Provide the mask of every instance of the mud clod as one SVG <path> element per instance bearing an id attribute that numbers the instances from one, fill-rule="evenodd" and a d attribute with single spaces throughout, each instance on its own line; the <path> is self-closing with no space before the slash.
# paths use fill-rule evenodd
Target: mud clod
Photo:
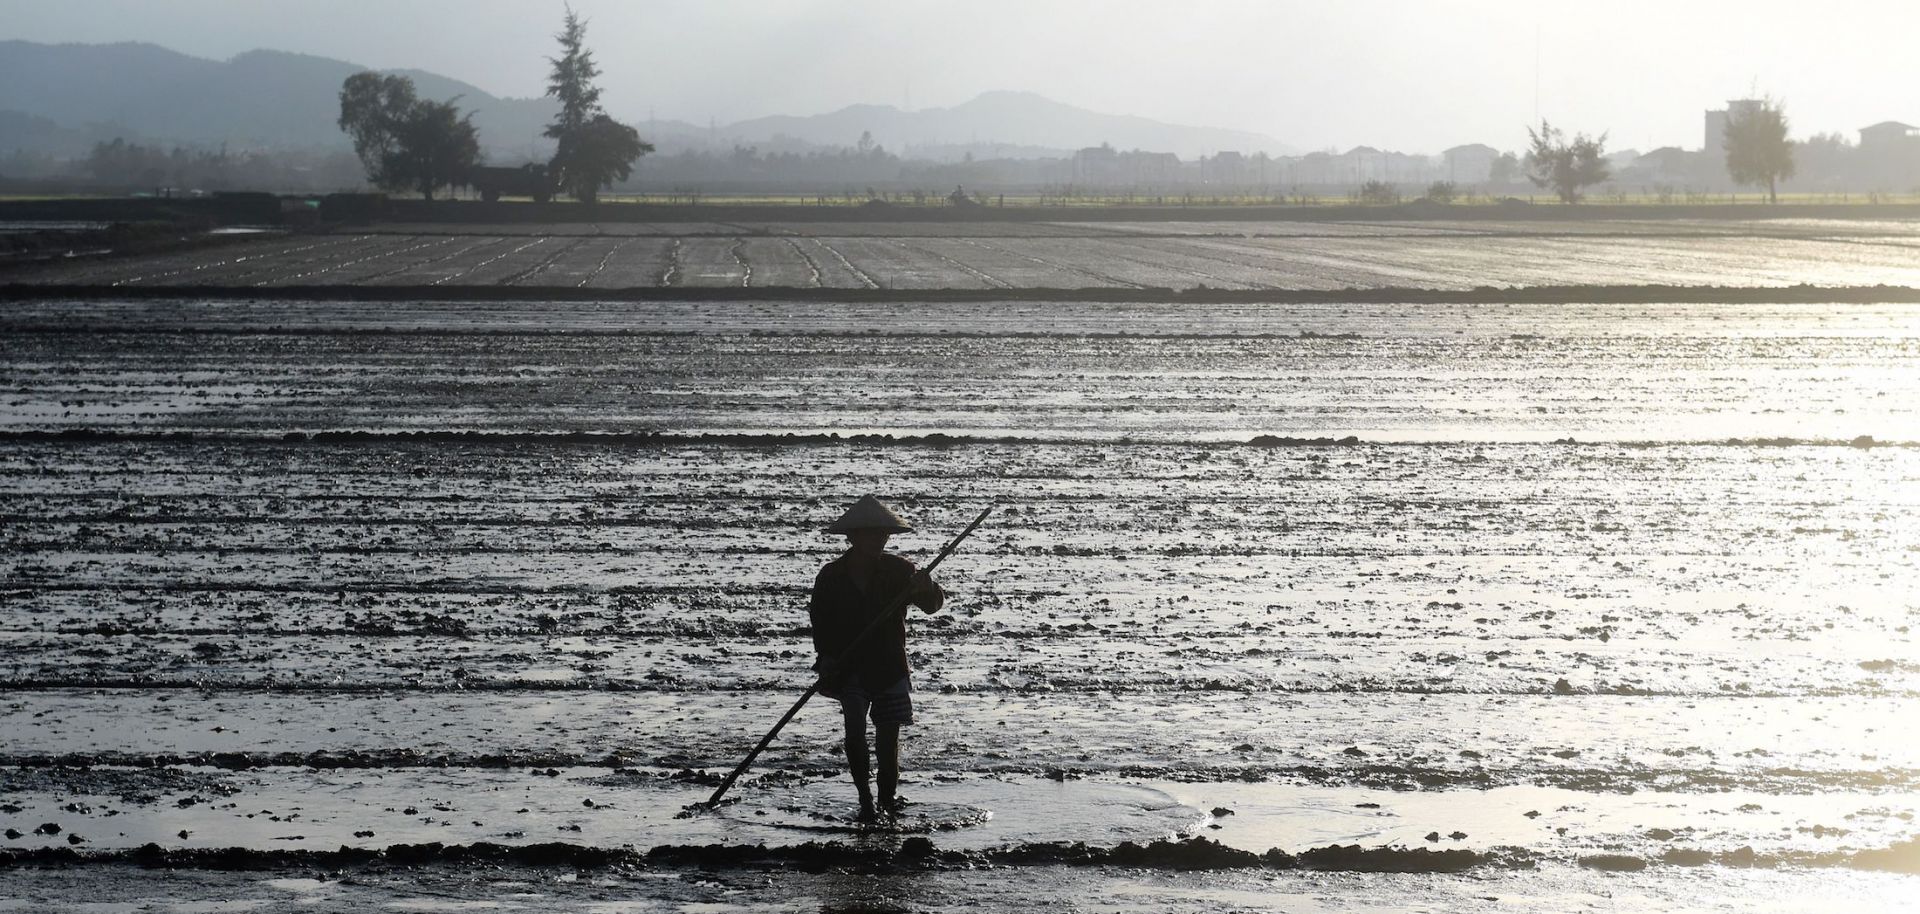
<path id="1" fill-rule="evenodd" d="M 1617 854 L 1599 854 L 1580 857 L 1578 861 L 1579 865 L 1586 868 L 1610 872 L 1638 872 L 1646 869 L 1648 863 L 1644 858 Z"/>
<path id="2" fill-rule="evenodd" d="M 1715 856 L 1710 852 L 1696 849 L 1676 848 L 1670 848 L 1663 852 L 1660 858 L 1662 862 L 1670 865 L 1694 867 L 1708 865 L 1715 862 Z"/>
<path id="3" fill-rule="evenodd" d="M 1912 874 L 1920 874 L 1920 837 L 1882 849 L 1858 852 L 1852 859 L 1851 865 L 1860 868 Z"/>
<path id="4" fill-rule="evenodd" d="M 1356 844 L 1318 848 L 1302 852 L 1298 857 L 1300 868 L 1319 870 L 1363 872 L 1438 873 L 1462 872 L 1483 865 L 1532 866 L 1532 857 L 1524 851 L 1505 849 L 1497 853 L 1485 854 L 1465 849 L 1436 851 L 1426 848 L 1407 849 L 1394 847 L 1366 849 Z"/>

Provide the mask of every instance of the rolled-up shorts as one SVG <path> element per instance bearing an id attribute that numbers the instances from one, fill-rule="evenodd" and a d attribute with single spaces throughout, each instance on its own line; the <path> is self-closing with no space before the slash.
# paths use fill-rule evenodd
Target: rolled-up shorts
<path id="1" fill-rule="evenodd" d="M 869 717 L 875 725 L 909 725 L 913 723 L 913 712 L 910 677 L 903 677 L 892 685 L 876 693 L 870 693 L 857 682 L 843 684 L 832 697 L 839 699 L 847 723 L 852 724 Z"/>

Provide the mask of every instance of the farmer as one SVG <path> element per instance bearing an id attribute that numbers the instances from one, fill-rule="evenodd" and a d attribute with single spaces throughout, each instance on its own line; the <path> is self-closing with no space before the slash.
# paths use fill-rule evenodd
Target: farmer
<path id="1" fill-rule="evenodd" d="M 860 499 L 823 532 L 845 534 L 850 548 L 820 570 L 811 593 L 810 614 L 823 694 L 841 701 L 845 728 L 845 753 L 858 795 L 861 821 L 874 821 L 878 815 L 870 786 L 866 721 L 870 717 L 875 727 L 875 750 L 879 756 L 878 788 L 880 808 L 894 814 L 904 804 L 898 794 L 900 726 L 913 722 L 904 610 L 881 622 L 863 639 L 859 636 L 903 595 L 928 614 L 940 609 L 945 593 L 925 574 L 917 571 L 910 561 L 884 551 L 890 535 L 912 530 L 894 512 L 870 494 Z"/>

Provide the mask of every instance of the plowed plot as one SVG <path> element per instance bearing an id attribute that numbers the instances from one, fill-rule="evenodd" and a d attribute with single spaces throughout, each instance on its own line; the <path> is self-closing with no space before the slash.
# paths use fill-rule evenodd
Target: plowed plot
<path id="1" fill-rule="evenodd" d="M 753 286 L 796 288 L 817 287 L 821 285 L 821 269 L 795 240 L 781 238 L 746 238 L 739 240 L 735 253 L 751 270 L 746 282 Z"/>
<path id="2" fill-rule="evenodd" d="M 512 263 L 527 251 L 542 243 L 542 239 L 523 240 L 498 237 L 475 236 L 436 252 L 437 256 L 411 263 L 400 269 L 390 269 L 370 274 L 358 274 L 339 270 L 327 277 L 328 284 L 352 284 L 359 282 L 407 286 L 457 283 L 464 285 L 485 284 L 503 262 Z"/>
<path id="3" fill-rule="evenodd" d="M 748 285 L 750 266 L 741 256 L 742 243 L 738 239 L 691 237 L 678 240 L 675 249 L 676 268 L 668 285 L 740 287 Z"/>
<path id="4" fill-rule="evenodd" d="M 541 250 L 541 259 L 532 266 L 507 275 L 503 283 L 546 287 L 580 287 L 591 281 L 619 247 L 630 239 L 587 237 L 566 237 L 553 239 L 555 243 Z"/>
<path id="5" fill-rule="evenodd" d="M 1306 221 L 1297 222 L 1248 220 L 1216 221 L 1156 221 L 1139 222 L 1060 222 L 1060 227 L 1090 234 L 1122 234 L 1138 236 L 1218 236 L 1225 237 L 1292 236 L 1331 237 L 1422 236 L 1473 233 L 1475 223 L 1447 224 L 1422 221 L 1418 223 L 1381 223 Z"/>
<path id="6" fill-rule="evenodd" d="M 365 256 L 385 248 L 381 239 L 371 235 L 361 235 L 314 239 L 305 239 L 266 250 L 250 250 L 230 251 L 227 259 L 204 264 L 205 268 L 158 277 L 154 281 L 166 285 L 180 284 L 230 286 L 257 286 L 267 284 L 284 275 L 305 272 L 327 263 Z"/>
<path id="7" fill-rule="evenodd" d="M 837 237 L 820 239 L 821 243 L 862 273 L 870 277 L 879 288 L 902 289 L 972 289 L 1005 287 L 1004 283 L 908 239 L 884 238 Z"/>
<path id="8" fill-rule="evenodd" d="M 491 236 L 541 236 L 618 238 L 644 236 L 668 237 L 705 235 L 730 236 L 740 233 L 738 226 L 704 222 L 596 222 L 406 223 L 379 223 L 366 231 L 385 234 L 449 234 Z"/>
<path id="9" fill-rule="evenodd" d="M 627 288 L 674 284 L 673 279 L 679 270 L 679 252 L 684 240 L 677 238 L 649 237 L 634 237 L 612 244 L 579 284 L 589 288 Z"/>
<path id="10" fill-rule="evenodd" d="M 841 221 L 821 222 L 792 221 L 784 222 L 746 224 L 742 227 L 769 234 L 819 237 L 1004 238 L 1066 237 L 1113 234 L 1098 224 L 1077 225 L 1042 222 L 929 222 L 889 221 L 873 222 Z"/>
<path id="11" fill-rule="evenodd" d="M 1033 243 L 1026 239 L 919 239 L 912 243 L 921 248 L 959 265 L 992 284 L 1020 288 L 1058 288 L 1108 287 L 1126 284 L 1110 277 L 1061 262 L 1051 261 L 1024 250 Z"/>
<path id="12" fill-rule="evenodd" d="M 876 431 L 1049 438 L 1243 441 L 1257 434 L 1360 436 L 1370 440 L 1695 441 L 1778 438 L 1916 440 L 1920 373 L 1913 370 L 1917 306 L 1256 306 L 1012 304 L 611 304 L 375 305 L 232 303 L 18 305 L 2 326 L 34 331 L 0 339 L 9 429 L 278 430 L 399 429 L 850 433 Z M 111 359 L 72 360 L 89 349 Z"/>
<path id="13" fill-rule="evenodd" d="M 17 267 L 7 275 L 14 282 L 152 286 L 354 285 L 472 287 L 511 285 L 617 289 L 666 287 L 739 288 L 1028 289 L 1193 288 L 1307 290 L 1394 288 L 1459 290 L 1524 286 L 1920 286 L 1920 260 L 1904 223 L 1571 221 L 1512 222 L 1462 220 L 1430 223 L 1241 222 L 1065 223 L 966 222 L 938 223 L 613 224 L 419 227 L 390 226 L 352 236 L 262 239 L 169 254 Z"/>
<path id="14" fill-rule="evenodd" d="M 408 277 L 427 273 L 436 265 L 504 244 L 504 240 L 495 238 L 465 238 L 457 236 L 389 236 L 383 244 L 336 259 L 325 259 L 307 263 L 262 279 L 257 285 L 341 285 L 372 284 L 393 276 Z"/>
<path id="15" fill-rule="evenodd" d="M 604 910 L 606 893 L 687 907 L 742 903 L 705 885 L 745 884 L 771 907 L 793 907 L 799 873 L 825 870 L 893 909 L 978 908 L 982 895 L 1085 908 L 1087 884 L 1156 911 L 1372 899 L 1380 909 L 1480 910 L 1488 894 L 1611 910 L 1626 893 L 1664 911 L 1711 892 L 1733 909 L 1792 898 L 1895 911 L 1920 880 L 1900 868 L 1920 834 L 1920 744 L 1904 735 L 1920 704 L 1920 306 L 956 304 L 902 302 L 294 303 L 256 296 L 188 301 L 22 301 L 0 315 L 0 771 L 8 891 L 90 904 L 163 883 L 178 906 L 290 908 L 262 893 L 339 882 L 317 904 L 484 907 L 538 901 L 544 910 Z M 807 602 L 815 571 L 845 547 L 819 529 L 862 492 L 882 495 L 915 525 L 890 545 L 919 562 L 985 505 L 990 517 L 938 571 L 947 605 L 909 623 L 916 724 L 907 732 L 906 815 L 886 829 L 853 824 L 837 707 L 808 704 L 719 809 L 685 816 L 816 676 Z M 660 277 L 753 281 L 780 270 L 839 283 L 892 256 L 897 276 L 948 269 L 986 284 L 1079 270 L 990 239 L 624 239 L 487 236 L 355 263 L 499 283 L 541 275 L 593 283 L 664 254 Z M 1201 265 L 1263 242 L 1195 237 L 1102 242 Z"/>

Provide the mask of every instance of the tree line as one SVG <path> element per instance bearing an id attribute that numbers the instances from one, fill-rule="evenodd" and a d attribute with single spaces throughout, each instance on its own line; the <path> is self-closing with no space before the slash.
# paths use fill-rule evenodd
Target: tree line
<path id="1" fill-rule="evenodd" d="M 874 144 L 796 153 L 735 146 L 731 151 L 687 151 L 647 157 L 644 176 L 652 186 L 691 194 L 720 185 L 762 192 L 800 191 L 861 196 L 874 197 L 961 185 L 1027 192 L 1109 194 L 1112 187 L 1078 187 L 1067 159 L 1027 159 L 933 162 L 909 158 Z M 88 154 L 69 160 L 16 154 L 0 161 L 0 172 L 15 178 L 86 182 L 93 186 L 168 191 L 270 188 L 285 192 L 325 192 L 357 184 L 369 170 L 366 158 L 347 151 L 311 150 L 243 151 L 158 145 L 119 139 L 95 143 Z M 1836 133 L 1791 140 L 1783 105 L 1767 100 L 1757 109 L 1732 111 L 1723 137 L 1724 159 L 1714 164 L 1741 183 L 1764 188 L 1774 197 L 1780 181 L 1800 177 L 1829 184 L 1866 168 L 1858 148 Z M 1495 187 L 1530 179 L 1564 199 L 1578 202 L 1584 189 L 1622 177 L 1611 174 L 1605 158 L 1606 137 L 1568 136 L 1551 122 L 1529 130 L 1532 145 L 1523 159 L 1507 153 L 1493 163 L 1490 181 Z M 425 123 L 446 125 L 445 109 L 425 111 L 403 81 L 388 83 L 375 74 L 360 74 L 360 93 L 386 92 L 383 108 L 422 109 Z M 1361 203 L 1401 202 L 1402 188 L 1379 180 L 1363 183 L 1350 195 Z M 1447 203 L 1472 189 L 1438 180 L 1422 196 Z M 395 160 L 390 186 L 417 191 L 408 170 L 416 164 Z M 1128 193 L 1178 193 L 1173 185 L 1158 189 L 1131 188 Z M 1291 197 L 1308 200 L 1296 186 Z"/>
<path id="2" fill-rule="evenodd" d="M 1767 97 L 1750 106 L 1739 107 L 1730 111 L 1722 136 L 1727 172 L 1736 184 L 1765 187 L 1770 202 L 1777 202 L 1777 184 L 1796 173 L 1793 145 L 1788 138 L 1789 126 L 1783 103 Z M 1612 174 L 1605 156 L 1606 133 L 1593 138 L 1582 132 L 1570 137 L 1544 119 L 1537 130 L 1529 126 L 1530 148 L 1524 163 L 1527 178 L 1538 187 L 1551 189 L 1564 204 L 1578 203 L 1585 188 L 1607 181 Z"/>
<path id="3" fill-rule="evenodd" d="M 470 184 L 480 159 L 479 137 L 470 114 L 462 114 L 455 98 L 439 101 L 418 98 L 410 78 L 368 71 L 349 76 L 341 88 L 339 125 L 348 135 L 370 182 L 386 190 L 416 191 L 430 201 L 441 188 Z M 631 127 L 614 119 L 600 106 L 599 69 L 585 43 L 586 23 L 568 6 L 559 34 L 560 55 L 548 59 L 551 67 L 546 94 L 559 102 L 560 110 L 543 134 L 557 143 L 550 162 L 532 169 L 534 181 L 592 204 L 601 190 L 631 177 L 634 161 L 655 149 Z M 1580 202 L 1586 189 L 1612 178 L 1605 148 L 1607 134 L 1568 133 L 1544 119 L 1537 128 L 1528 126 L 1529 150 L 1517 164 L 1509 153 L 1494 163 L 1494 183 L 1504 183 L 1499 172 L 1518 172 L 1534 185 L 1551 191 L 1566 205 Z M 1727 172 L 1736 183 L 1765 187 L 1770 201 L 1777 201 L 1777 183 L 1795 175 L 1794 153 L 1783 104 L 1770 98 L 1730 111 L 1723 139 Z M 715 172 L 782 174 L 801 171 L 811 180 L 849 180 L 877 165 L 905 165 L 865 136 L 852 154 L 760 155 L 753 148 L 736 148 L 730 156 L 682 152 L 665 171 L 682 180 L 712 177 Z M 1429 189 L 1429 199 L 1452 198 L 1451 181 Z"/>
<path id="4" fill-rule="evenodd" d="M 481 160 L 478 133 L 470 114 L 461 115 L 457 97 L 440 102 L 418 98 L 411 78 L 368 71 L 347 77 L 340 92 L 339 126 L 349 137 L 371 184 L 391 191 L 417 191 L 430 202 L 439 188 L 466 185 Z M 556 142 L 556 152 L 540 173 L 546 184 L 588 204 L 595 202 L 600 191 L 630 176 L 633 162 L 653 149 L 633 128 L 610 117 L 599 103 L 601 91 L 594 81 L 601 73 L 585 43 L 586 23 L 568 6 L 562 31 L 556 35 L 561 54 L 552 58 L 547 95 L 560 101 L 560 110 L 543 134 Z"/>
<path id="5" fill-rule="evenodd" d="M 83 158 L 34 162 L 19 155 L 0 161 L 0 173 L 26 177 L 43 176 L 68 180 L 79 179 L 94 187 L 139 190 L 154 193 L 177 193 L 268 188 L 310 192 L 332 191 L 355 179 L 359 164 L 345 151 L 309 150 L 241 151 L 146 144 L 117 137 L 109 141 L 96 142 Z"/>

